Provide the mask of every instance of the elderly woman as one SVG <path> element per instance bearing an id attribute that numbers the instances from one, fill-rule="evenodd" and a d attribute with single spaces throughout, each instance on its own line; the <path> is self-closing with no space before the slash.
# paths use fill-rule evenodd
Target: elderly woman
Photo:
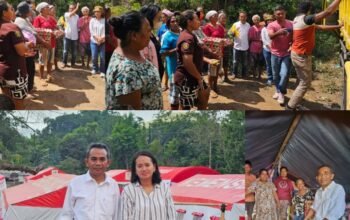
<path id="1" fill-rule="evenodd" d="M 174 74 L 176 69 L 177 63 L 177 59 L 176 46 L 179 36 L 180 31 L 179 24 L 178 15 L 179 17 L 179 12 L 175 12 L 173 16 L 170 16 L 166 22 L 166 23 L 168 30 L 163 36 L 161 49 L 160 52 L 163 55 L 165 55 L 165 57 L 167 65 L 166 64 L 167 69 L 168 79 L 170 79 L 170 85 L 169 100 L 171 107 L 172 110 L 178 110 L 179 106 L 179 95 L 177 90 L 174 84 Z"/>
<path id="2" fill-rule="evenodd" d="M 250 27 L 248 34 L 250 54 L 251 71 L 252 71 L 253 76 L 259 79 L 261 78 L 262 69 L 263 57 L 263 43 L 261 37 L 262 26 L 260 24 L 260 16 L 255 14 L 252 18 L 254 25 Z"/>
<path id="3" fill-rule="evenodd" d="M 95 18 L 90 19 L 89 28 L 91 36 L 90 39 L 91 40 L 90 44 L 92 55 L 92 61 L 93 65 L 92 72 L 93 75 L 99 72 L 102 79 L 103 78 L 105 77 L 105 68 L 106 70 L 105 63 L 105 20 L 103 14 L 103 7 L 99 6 L 95 6 L 93 11 L 95 16 Z M 98 65 L 98 57 L 100 61 L 100 65 Z"/>
<path id="4" fill-rule="evenodd" d="M 232 45 L 231 43 L 226 45 L 225 46 L 223 49 L 222 66 L 224 71 L 224 77 L 223 81 L 226 82 L 230 83 L 230 79 L 229 81 L 228 76 L 229 63 L 231 62 L 232 58 Z M 228 38 L 226 26 L 227 16 L 225 13 L 226 12 L 221 11 L 218 16 L 218 25 L 221 26 L 224 31 L 225 35 L 224 33 L 225 38 Z"/>
<path id="5" fill-rule="evenodd" d="M 261 219 L 268 220 L 278 220 L 277 213 L 277 208 L 280 207 L 278 197 L 276 192 L 277 190 L 274 184 L 269 181 L 269 177 L 267 169 L 261 169 L 259 172 L 259 179 L 248 188 L 248 192 L 255 193 L 255 203 L 253 211 L 253 219 L 260 220 Z"/>
<path id="6" fill-rule="evenodd" d="M 306 203 L 309 201 L 313 201 L 315 196 L 313 192 L 305 186 L 305 183 L 303 179 L 300 178 L 296 180 L 296 186 L 298 190 L 298 192 L 294 194 L 294 196 L 292 199 L 291 217 L 292 220 L 304 220 L 305 216 L 306 216 L 305 209 Z"/>
<path id="7" fill-rule="evenodd" d="M 162 181 L 157 161 L 151 153 L 145 151 L 137 152 L 133 158 L 131 168 L 131 183 L 125 187 L 121 197 L 121 219 L 125 220 L 129 219 L 136 220 L 154 219 L 159 220 L 176 220 L 176 213 L 169 185 Z"/>
<path id="8" fill-rule="evenodd" d="M 85 6 L 81 9 L 83 16 L 79 18 L 78 22 L 79 36 L 79 43 L 82 65 L 83 69 L 85 66 L 85 55 L 87 55 L 87 62 L 86 67 L 89 68 L 89 64 L 91 59 L 91 55 L 90 40 L 91 36 L 89 28 L 89 25 L 91 18 L 89 15 L 89 8 Z"/>
<path id="9" fill-rule="evenodd" d="M 61 71 L 61 70 L 58 66 L 58 49 L 56 48 L 61 48 L 63 46 L 60 44 L 61 42 L 62 37 L 63 39 L 64 33 L 63 31 L 59 29 L 56 15 L 56 8 L 54 5 L 50 5 L 49 7 L 50 13 L 49 11 L 50 18 L 50 22 L 51 22 L 53 27 L 54 33 L 52 36 L 54 38 L 55 44 L 55 48 L 50 52 L 54 53 L 49 55 L 54 56 L 54 61 L 55 71 Z M 60 45 L 61 47 L 59 47 Z"/>
<path id="10" fill-rule="evenodd" d="M 36 10 L 40 13 L 34 20 L 33 26 L 41 31 L 45 34 L 49 35 L 50 33 L 50 42 L 51 46 L 50 48 L 46 48 L 42 47 L 39 49 L 39 60 L 40 68 L 39 70 L 43 86 L 47 86 L 48 84 L 47 83 L 51 81 L 51 75 L 52 65 L 54 62 L 54 57 L 55 39 L 54 35 L 52 32 L 56 27 L 55 23 L 50 15 L 50 8 L 49 10 L 50 5 L 49 4 L 45 2 L 41 2 L 41 3 L 37 5 Z M 44 72 L 45 65 L 46 65 L 48 78 Z"/>
<path id="11" fill-rule="evenodd" d="M 15 23 L 21 30 L 26 40 L 35 43 L 44 45 L 46 48 L 50 48 L 50 42 L 48 42 L 44 41 L 41 37 L 37 35 L 37 33 L 35 29 L 31 23 L 28 18 L 32 16 L 32 11 L 29 4 L 27 2 L 23 1 L 18 4 L 17 7 Z M 33 90 L 34 84 L 35 68 L 35 64 L 34 57 L 35 53 L 33 53 L 33 56 L 27 56 L 26 59 L 26 66 L 28 74 L 28 89 L 29 95 Z"/>
<path id="12" fill-rule="evenodd" d="M 218 24 L 218 14 L 215 10 L 211 10 L 206 14 L 206 18 L 209 22 L 204 26 L 203 31 L 207 37 L 220 38 L 224 38 L 225 36 L 225 30 L 222 26 Z M 212 90 L 213 94 L 212 95 L 213 99 L 217 97 L 218 90 L 217 85 L 218 75 L 220 67 L 220 65 L 210 65 L 209 68 L 209 74 L 208 78 L 209 86 Z M 221 54 L 217 55 L 221 55 L 222 51 L 217 51 Z"/>
<path id="13" fill-rule="evenodd" d="M 120 17 L 113 17 L 108 22 L 113 26 L 114 34 L 120 41 L 117 48 L 114 52 L 111 58 L 106 75 L 106 105 L 108 110 L 121 110 L 125 109 L 150 110 L 161 110 L 163 107 L 161 85 L 158 71 L 154 65 L 140 54 L 140 50 L 144 48 L 149 44 L 151 32 L 151 28 L 147 19 L 138 12 L 132 11 Z"/>
<path id="14" fill-rule="evenodd" d="M 0 86 L 3 94 L 9 97 L 14 103 L 17 110 L 24 109 L 24 98 L 26 97 L 28 90 L 28 76 L 26 66 L 25 56 L 32 55 L 29 48 L 33 46 L 33 42 L 26 42 L 20 30 L 17 25 L 12 23 L 15 17 L 14 8 L 6 1 L 1 0 L 0 3 L 0 74 Z"/>

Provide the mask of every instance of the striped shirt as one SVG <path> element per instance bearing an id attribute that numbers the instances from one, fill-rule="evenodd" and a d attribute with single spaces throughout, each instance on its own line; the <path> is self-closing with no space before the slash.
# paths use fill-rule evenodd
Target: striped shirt
<path id="1" fill-rule="evenodd" d="M 101 37 L 105 36 L 105 20 L 106 19 L 102 18 L 99 20 L 95 19 L 97 18 L 93 18 L 90 20 L 89 27 L 89 28 L 91 36 L 91 40 L 93 43 L 97 43 L 94 38 L 93 36 Z"/>
<path id="2" fill-rule="evenodd" d="M 139 183 L 132 183 L 126 186 L 122 194 L 121 201 L 121 212 L 122 216 L 121 220 L 176 220 L 176 213 L 169 186 L 164 182 L 159 183 L 154 186 L 154 190 L 148 196 Z"/>

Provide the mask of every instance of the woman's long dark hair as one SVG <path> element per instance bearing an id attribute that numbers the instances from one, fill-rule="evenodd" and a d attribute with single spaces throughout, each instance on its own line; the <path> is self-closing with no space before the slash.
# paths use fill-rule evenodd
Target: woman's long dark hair
<path id="1" fill-rule="evenodd" d="M 7 11 L 9 8 L 9 3 L 7 1 L 1 0 L 0 3 L 0 20 L 4 20 L 2 19 L 4 11 Z"/>
<path id="2" fill-rule="evenodd" d="M 138 157 L 143 156 L 149 157 L 151 160 L 156 169 L 152 176 L 152 184 L 158 184 L 162 181 L 161 178 L 159 170 L 158 164 L 155 158 L 150 152 L 144 151 L 140 151 L 135 154 L 132 161 L 131 179 L 131 183 L 134 183 L 139 182 L 140 184 L 140 180 L 136 173 L 136 161 Z"/>

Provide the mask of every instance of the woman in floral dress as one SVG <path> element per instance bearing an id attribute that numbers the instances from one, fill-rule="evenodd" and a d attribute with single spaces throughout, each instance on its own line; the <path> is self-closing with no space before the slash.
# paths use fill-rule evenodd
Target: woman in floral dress
<path id="1" fill-rule="evenodd" d="M 159 73 L 157 69 L 152 63 L 141 56 L 139 51 L 146 47 L 150 41 L 151 29 L 150 25 L 147 19 L 138 12 L 132 11 L 120 17 L 113 17 L 108 21 L 113 27 L 115 36 L 119 38 L 120 43 L 114 52 L 109 63 L 106 76 L 106 105 L 108 110 L 121 110 L 125 109 L 146 110 L 159 110 L 163 108 L 162 96 Z"/>
<path id="2" fill-rule="evenodd" d="M 267 180 L 269 179 L 268 172 L 266 169 L 262 169 L 259 173 L 259 177 L 257 181 L 249 188 L 249 191 L 255 193 L 255 203 L 253 213 L 253 219 L 256 220 L 278 220 L 277 213 L 277 207 L 279 206 L 279 202 L 276 191 L 277 190 L 273 183 Z"/>

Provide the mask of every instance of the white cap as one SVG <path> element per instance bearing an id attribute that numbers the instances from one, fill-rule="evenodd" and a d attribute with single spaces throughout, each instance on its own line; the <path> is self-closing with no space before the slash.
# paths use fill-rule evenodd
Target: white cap
<path id="1" fill-rule="evenodd" d="M 205 17 L 208 21 L 212 16 L 219 14 L 218 13 L 218 12 L 214 10 L 212 10 L 208 12 L 207 13 Z"/>
<path id="2" fill-rule="evenodd" d="M 42 2 L 38 4 L 36 8 L 36 11 L 40 13 L 43 8 L 50 6 L 49 4 L 45 2 Z"/>

